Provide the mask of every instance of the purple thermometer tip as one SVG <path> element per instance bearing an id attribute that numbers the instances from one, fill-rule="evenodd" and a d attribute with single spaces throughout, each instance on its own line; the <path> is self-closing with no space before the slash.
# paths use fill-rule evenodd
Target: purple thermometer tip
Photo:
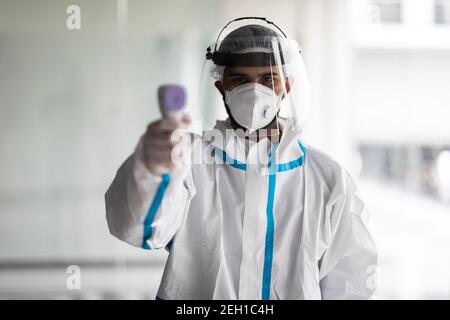
<path id="1" fill-rule="evenodd" d="M 162 109 L 167 112 L 173 112 L 180 111 L 185 106 L 187 98 L 187 94 L 185 88 L 181 86 L 177 85 L 164 85 L 159 87 L 158 91 L 158 95 L 159 103 Z"/>

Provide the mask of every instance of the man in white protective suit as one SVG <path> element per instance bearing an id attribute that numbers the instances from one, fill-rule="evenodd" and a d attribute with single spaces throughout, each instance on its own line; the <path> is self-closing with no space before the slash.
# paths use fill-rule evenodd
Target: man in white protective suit
<path id="1" fill-rule="evenodd" d="M 304 143 L 301 132 L 309 104 L 309 85 L 299 46 L 274 24 L 263 18 L 240 18 L 226 25 L 206 54 L 205 69 L 208 73 L 208 97 L 218 97 L 228 116 L 200 134 L 188 133 L 187 129 L 193 121 L 206 121 L 185 115 L 180 122 L 166 117 L 149 125 L 139 141 L 135 150 L 119 169 L 105 196 L 108 226 L 113 236 L 134 246 L 152 250 L 166 248 L 169 254 L 157 295 L 160 299 L 371 299 L 376 289 L 372 280 L 377 263 L 376 247 L 367 227 L 367 210 L 354 182 L 345 169 L 322 152 Z M 205 99 L 206 108 L 218 107 L 210 100 Z M 174 157 L 174 150 L 179 146 L 180 157 Z M 178 139 L 174 139 L 174 132 L 181 132 Z M 224 29 L 231 30 L 221 39 Z"/>

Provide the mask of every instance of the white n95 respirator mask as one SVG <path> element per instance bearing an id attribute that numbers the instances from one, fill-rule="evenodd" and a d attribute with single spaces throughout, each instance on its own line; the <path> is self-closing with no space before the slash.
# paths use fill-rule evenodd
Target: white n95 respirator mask
<path id="1" fill-rule="evenodd" d="M 268 125 L 275 117 L 280 107 L 281 95 L 277 96 L 273 90 L 263 85 L 256 83 L 248 83 L 239 86 L 230 91 L 225 91 L 225 101 L 234 119 L 238 124 L 252 132 Z"/>

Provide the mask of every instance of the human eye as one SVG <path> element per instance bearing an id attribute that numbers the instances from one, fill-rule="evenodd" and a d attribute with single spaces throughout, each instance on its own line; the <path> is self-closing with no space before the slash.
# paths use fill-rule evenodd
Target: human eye
<path id="1" fill-rule="evenodd" d="M 267 83 L 271 83 L 273 81 L 273 77 L 271 76 L 264 76 L 263 79 L 264 82 Z"/>
<path id="2" fill-rule="evenodd" d="M 244 77 L 238 76 L 239 77 L 234 77 L 232 78 L 232 82 L 235 84 L 242 84 L 246 82 L 246 79 Z"/>
<path id="3" fill-rule="evenodd" d="M 271 87 L 273 83 L 274 79 L 271 75 L 266 75 L 262 76 L 261 80 L 261 84 L 263 84 L 263 85 Z"/>

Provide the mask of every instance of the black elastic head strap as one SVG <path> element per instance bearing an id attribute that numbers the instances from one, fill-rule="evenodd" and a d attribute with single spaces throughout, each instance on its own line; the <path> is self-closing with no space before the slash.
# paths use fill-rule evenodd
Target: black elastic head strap
<path id="1" fill-rule="evenodd" d="M 219 39 L 224 30 L 232 23 L 243 20 L 259 20 L 264 21 L 269 24 L 274 26 L 275 28 L 279 30 L 284 37 L 287 38 L 286 34 L 283 31 L 280 27 L 279 27 L 273 22 L 264 17 L 241 17 L 230 21 L 222 28 L 217 37 L 214 47 L 214 52 L 211 52 L 211 48 L 210 46 L 207 48 L 206 59 L 210 60 L 213 59 L 213 53 L 217 53 L 217 45 L 219 41 Z"/>
<path id="2" fill-rule="evenodd" d="M 217 51 L 217 45 L 220 37 L 224 30 L 232 23 L 244 20 L 261 20 L 266 22 L 267 23 L 272 25 L 278 29 L 285 38 L 287 38 L 286 34 L 273 22 L 268 20 L 264 17 L 242 17 L 230 21 L 223 27 L 219 33 L 215 43 L 214 51 Z"/>

